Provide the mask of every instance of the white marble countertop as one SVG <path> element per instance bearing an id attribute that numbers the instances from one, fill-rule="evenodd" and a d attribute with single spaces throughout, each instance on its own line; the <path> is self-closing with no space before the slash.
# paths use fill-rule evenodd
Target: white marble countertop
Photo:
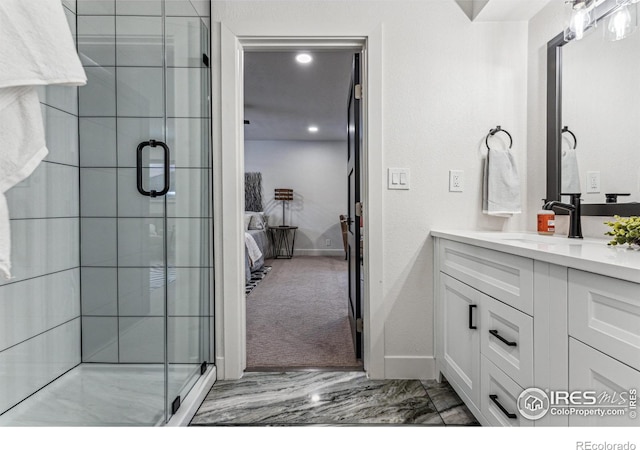
<path id="1" fill-rule="evenodd" d="M 627 244 L 620 246 L 608 246 L 609 239 L 571 239 L 561 235 L 546 236 L 531 232 L 497 232 L 481 231 L 431 230 L 431 236 L 451 240 L 513 254 L 550 263 L 640 283 L 640 250 L 628 248 Z"/>

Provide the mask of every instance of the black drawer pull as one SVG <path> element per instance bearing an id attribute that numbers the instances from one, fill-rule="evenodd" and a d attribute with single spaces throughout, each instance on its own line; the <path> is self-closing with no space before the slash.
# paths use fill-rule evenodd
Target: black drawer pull
<path id="1" fill-rule="evenodd" d="M 506 339 L 499 335 L 498 330 L 489 330 L 489 333 L 501 341 L 508 346 L 513 346 L 513 347 L 517 346 L 517 343 L 515 342 L 506 340 Z"/>
<path id="2" fill-rule="evenodd" d="M 474 326 L 473 323 L 473 309 L 478 307 L 476 306 L 478 305 L 471 305 L 470 303 L 469 308 L 469 326 L 468 324 L 469 329 L 477 329 L 477 326 Z"/>
<path id="3" fill-rule="evenodd" d="M 498 400 L 498 396 L 494 394 L 490 394 L 492 395 L 489 395 L 490 399 L 495 403 L 502 412 L 504 414 L 510 419 L 517 419 L 517 415 L 509 412 L 500 404 Z"/>

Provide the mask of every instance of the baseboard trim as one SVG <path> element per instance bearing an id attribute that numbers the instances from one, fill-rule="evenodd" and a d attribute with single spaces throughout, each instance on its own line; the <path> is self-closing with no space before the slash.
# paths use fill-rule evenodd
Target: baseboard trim
<path id="1" fill-rule="evenodd" d="M 345 254 L 344 250 L 338 249 L 294 249 L 294 256 L 344 256 Z"/>
<path id="2" fill-rule="evenodd" d="M 222 380 L 225 379 L 225 360 L 223 356 L 217 356 L 215 359 L 215 365 L 217 374 L 216 376 L 218 380 Z"/>
<path id="3" fill-rule="evenodd" d="M 216 380 L 216 366 L 210 366 L 205 374 L 198 379 L 184 400 L 180 408 L 165 425 L 169 427 L 184 427 L 188 426 Z"/>
<path id="4" fill-rule="evenodd" d="M 436 369 L 435 358 L 432 356 L 427 357 L 409 356 L 385 356 L 385 379 L 413 379 L 426 380 L 435 379 L 436 375 Z"/>

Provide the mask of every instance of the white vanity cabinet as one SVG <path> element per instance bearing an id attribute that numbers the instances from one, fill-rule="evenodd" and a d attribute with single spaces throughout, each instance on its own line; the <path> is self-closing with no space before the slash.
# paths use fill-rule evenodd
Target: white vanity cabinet
<path id="1" fill-rule="evenodd" d="M 439 343 L 436 360 L 443 359 L 440 368 L 448 380 L 482 423 L 498 425 L 520 426 L 533 424 L 518 413 L 515 404 L 519 394 L 533 383 L 533 319 L 530 314 L 533 310 L 533 260 L 450 241 L 442 241 L 439 246 L 439 269 L 437 275 L 439 282 L 437 333 L 443 338 L 435 340 Z"/>
<path id="2" fill-rule="evenodd" d="M 640 254 L 606 247 L 606 242 L 575 241 L 556 237 L 546 240 L 533 235 L 462 233 L 433 232 L 434 250 L 436 371 L 444 375 L 482 425 L 502 426 L 640 426 L 640 419 L 629 414 L 607 417 L 549 414 L 533 422 L 522 416 L 517 407 L 517 399 L 526 388 L 534 387 L 547 391 L 589 391 L 619 393 L 640 388 Z M 620 269 L 601 261 L 622 259 Z"/>
<path id="3" fill-rule="evenodd" d="M 593 390 L 599 392 L 619 392 L 634 388 L 640 391 L 640 286 L 634 283 L 569 268 L 568 276 L 569 338 L 569 390 Z M 603 417 L 585 416 L 570 416 L 569 421 L 570 425 L 596 426 L 640 426 L 640 418 L 631 419 L 628 415 Z M 640 414 L 640 404 L 636 411 Z"/>

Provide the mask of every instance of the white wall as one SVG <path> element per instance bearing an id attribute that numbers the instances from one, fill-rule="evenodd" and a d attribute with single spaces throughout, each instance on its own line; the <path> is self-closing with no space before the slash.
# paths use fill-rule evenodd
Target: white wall
<path id="1" fill-rule="evenodd" d="M 372 313 L 382 316 L 383 330 L 373 338 L 384 343 L 384 377 L 389 378 L 429 378 L 434 376 L 433 289 L 433 246 L 428 232 L 433 228 L 516 230 L 526 227 L 526 215 L 509 219 L 485 217 L 481 212 L 481 180 L 484 138 L 490 128 L 501 125 L 513 135 L 515 153 L 526 199 L 527 109 L 527 23 L 472 23 L 454 1 L 447 0 L 373 2 L 313 1 L 298 2 L 274 1 L 213 1 L 212 18 L 237 34 L 294 36 L 323 35 L 346 36 L 382 28 L 383 71 L 382 76 L 382 146 L 383 170 L 369 175 L 385 181 L 387 167 L 407 167 L 411 169 L 411 190 L 369 193 L 382 199 L 383 211 L 367 211 L 373 217 L 382 216 L 383 241 L 370 243 L 382 250 L 383 258 L 370 262 L 381 266 L 381 279 L 374 282 L 384 299 L 384 304 Z M 465 170 L 465 193 L 448 193 L 448 169 Z"/>
<path id="2" fill-rule="evenodd" d="M 280 225 L 282 221 L 282 201 L 274 201 L 274 188 L 290 188 L 294 190 L 294 201 L 287 203 L 285 209 L 285 220 L 287 225 L 298 226 L 295 245 L 295 254 L 340 255 L 344 253 L 339 218 L 339 214 L 346 214 L 347 178 L 346 142 L 282 141 L 245 141 L 245 172 L 262 172 L 263 190 L 263 203 L 271 225 Z M 331 239 L 331 246 L 326 246 L 325 239 Z"/>
<path id="3" fill-rule="evenodd" d="M 535 214 L 542 204 L 541 199 L 546 198 L 546 128 L 547 42 L 563 30 L 563 10 L 564 2 L 560 0 L 553 0 L 529 22 L 528 43 L 528 57 L 529 61 L 527 106 L 528 112 L 528 155 L 527 159 L 528 181 L 528 202 L 526 227 L 530 230 L 535 230 Z M 582 230 L 585 237 L 605 238 L 604 233 L 610 228 L 602 223 L 610 218 L 606 217 L 582 216 Z M 568 216 L 562 216 L 556 215 L 556 235 L 568 234 Z M 601 34 L 597 29 L 596 34 Z"/>

